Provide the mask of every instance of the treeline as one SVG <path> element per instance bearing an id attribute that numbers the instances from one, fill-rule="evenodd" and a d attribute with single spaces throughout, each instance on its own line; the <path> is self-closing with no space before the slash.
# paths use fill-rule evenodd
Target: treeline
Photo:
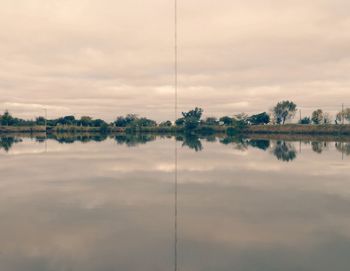
<path id="1" fill-rule="evenodd" d="M 101 119 L 95 119 L 86 115 L 78 119 L 71 115 L 62 117 L 55 119 L 46 119 L 42 116 L 38 117 L 34 120 L 26 120 L 14 117 L 6 110 L 0 117 L 0 125 L 5 126 L 39 126 L 58 127 L 62 126 L 85 127 L 96 127 L 103 131 L 107 131 L 112 127 L 116 127 L 125 128 L 126 130 L 135 131 L 143 127 L 163 127 L 161 128 L 173 127 L 180 128 L 189 131 L 200 129 L 205 129 L 206 127 L 221 126 L 233 127 L 235 129 L 242 129 L 249 125 L 256 125 L 277 124 L 282 125 L 294 118 L 298 110 L 296 104 L 291 101 L 281 101 L 274 106 L 269 112 L 263 112 L 256 114 L 250 116 L 244 113 L 237 114 L 232 116 L 223 116 L 219 118 L 213 117 L 209 117 L 203 118 L 203 109 L 196 108 L 187 112 L 182 112 L 182 116 L 173 123 L 169 120 L 158 123 L 153 120 L 133 114 L 129 114 L 125 116 L 119 116 L 113 122 L 109 123 Z M 311 116 L 301 118 L 297 123 L 306 125 L 309 124 L 332 124 L 330 123 L 338 124 L 350 122 L 350 108 L 346 108 L 333 117 L 328 113 L 320 109 L 315 110 Z"/>

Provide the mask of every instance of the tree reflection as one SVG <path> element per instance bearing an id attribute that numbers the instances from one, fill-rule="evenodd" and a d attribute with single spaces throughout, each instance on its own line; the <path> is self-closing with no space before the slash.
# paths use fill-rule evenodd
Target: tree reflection
<path id="1" fill-rule="evenodd" d="M 129 147 L 133 147 L 138 145 L 141 144 L 145 144 L 149 142 L 153 141 L 157 138 L 156 137 L 155 135 L 147 134 L 119 134 L 114 137 L 114 138 L 117 143 L 117 144 L 122 145 L 124 144 Z"/>
<path id="2" fill-rule="evenodd" d="M 220 140 L 220 143 L 226 145 L 233 145 L 234 149 L 235 149 L 239 150 L 244 151 L 248 149 L 248 143 L 247 139 L 241 138 L 243 137 L 235 136 L 229 136 Z"/>
<path id="3" fill-rule="evenodd" d="M 293 161 L 296 157 L 296 150 L 292 143 L 291 143 L 284 141 L 277 141 L 275 146 L 273 148 L 272 152 L 276 157 L 279 160 L 287 162 Z"/>
<path id="4" fill-rule="evenodd" d="M 328 146 L 327 147 L 327 142 L 313 141 L 315 142 L 311 142 L 312 150 L 317 153 L 321 154 Z"/>
<path id="5" fill-rule="evenodd" d="M 348 142 L 336 142 L 335 145 L 336 149 L 340 152 L 346 155 L 350 155 L 350 143 Z"/>
<path id="6" fill-rule="evenodd" d="M 262 139 L 258 139 L 256 140 L 251 140 L 248 142 L 250 146 L 261 149 L 262 150 L 266 151 L 270 146 L 270 141 L 268 140 Z"/>
<path id="7" fill-rule="evenodd" d="M 15 137 L 0 137 L 0 150 L 2 149 L 6 151 L 7 152 L 11 149 L 14 144 L 17 143 L 22 142 L 22 140 Z"/>
<path id="8" fill-rule="evenodd" d="M 60 133 L 56 134 L 49 134 L 48 137 L 49 139 L 53 139 L 62 144 L 71 144 L 75 142 L 79 142 L 86 143 L 92 141 L 97 142 L 101 142 L 107 139 L 109 137 L 105 134 L 100 133 L 92 134 L 81 134 L 63 133 Z M 43 142 L 41 137 L 38 137 L 36 141 Z"/>
<path id="9" fill-rule="evenodd" d="M 193 134 L 185 134 L 176 136 L 176 141 L 181 141 L 183 142 L 182 146 L 186 146 L 196 151 L 196 152 L 201 151 L 202 151 L 203 147 L 199 137 Z"/>
<path id="10" fill-rule="evenodd" d="M 109 138 L 114 140 L 119 145 L 125 145 L 128 147 L 133 147 L 153 141 L 159 138 L 166 138 L 170 139 L 176 137 L 176 140 L 182 142 L 182 146 L 198 152 L 204 149 L 202 142 L 206 141 L 212 143 L 218 142 L 224 145 L 229 145 L 235 149 L 243 152 L 248 150 L 248 148 L 256 148 L 265 151 L 269 150 L 269 153 L 273 155 L 279 160 L 289 162 L 297 158 L 297 151 L 292 141 L 277 139 L 278 140 L 262 139 L 252 139 L 243 137 L 239 135 L 223 137 L 223 134 L 215 135 L 211 134 L 201 135 L 191 133 L 171 134 L 165 134 L 161 135 L 136 133 L 122 133 L 110 135 L 99 133 L 73 134 L 75 133 L 59 133 L 55 134 L 48 134 L 26 135 L 40 143 L 44 142 L 48 139 L 54 140 L 62 144 L 71 144 L 75 142 L 80 142 L 84 143 L 91 142 L 100 142 Z M 9 151 L 15 144 L 23 141 L 19 135 L 11 135 L 7 134 L 0 137 L 0 150 Z M 329 149 L 329 142 L 325 141 L 318 141 L 316 137 L 314 141 L 304 141 L 304 144 L 310 144 L 312 150 L 317 153 L 321 154 L 325 150 Z M 350 155 L 350 142 L 335 142 L 335 149 L 346 155 Z"/>

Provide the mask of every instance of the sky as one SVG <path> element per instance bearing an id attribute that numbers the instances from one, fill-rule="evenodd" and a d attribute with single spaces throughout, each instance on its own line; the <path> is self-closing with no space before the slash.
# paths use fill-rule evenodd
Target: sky
<path id="1" fill-rule="evenodd" d="M 48 108 L 48 118 L 63 115 L 89 115 L 111 121 L 121 114 L 133 113 L 159 120 L 174 119 L 173 61 L 174 57 L 174 0 L 73 0 L 0 0 L 0 111 L 8 109 L 17 116 L 29 118 L 44 114 L 44 108 Z M 232 115 L 240 112 L 255 113 L 270 110 L 278 101 L 287 99 L 295 101 L 305 116 L 318 107 L 333 114 L 341 109 L 341 105 L 350 106 L 350 18 L 349 14 L 350 4 L 349 0 L 316 0 L 312 1 L 290 0 L 248 0 L 244 1 L 228 0 L 178 0 L 179 86 L 179 107 L 181 112 L 197 106 L 203 107 L 206 116 Z"/>

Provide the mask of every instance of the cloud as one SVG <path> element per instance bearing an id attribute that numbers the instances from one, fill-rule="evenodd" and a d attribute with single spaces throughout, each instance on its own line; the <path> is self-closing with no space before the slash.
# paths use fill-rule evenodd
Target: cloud
<path id="1" fill-rule="evenodd" d="M 26 108 L 22 110 L 10 104 L 37 104 L 44 107 L 65 108 L 64 113 L 80 115 L 89 114 L 111 120 L 123 113 L 134 112 L 160 120 L 173 117 L 173 17 L 172 2 L 158 0 L 142 1 L 87 1 L 1 0 L 0 27 L 0 104 L 23 117 L 32 117 L 38 114 L 35 108 Z M 350 98 L 348 72 L 350 65 L 349 49 L 350 39 L 348 32 L 350 21 L 346 12 L 350 7 L 349 2 L 344 0 L 318 0 L 308 4 L 304 1 L 250 0 L 243 2 L 224 0 L 217 3 L 208 0 L 200 1 L 189 0 L 179 2 L 179 94 L 180 110 L 186 110 L 195 106 L 204 106 L 207 115 L 233 114 L 240 111 L 255 112 L 268 110 L 273 104 L 282 99 L 294 99 L 307 114 L 314 108 L 322 107 L 331 112 L 339 110 L 341 103 Z M 49 117 L 61 114 L 60 110 L 49 110 Z"/>

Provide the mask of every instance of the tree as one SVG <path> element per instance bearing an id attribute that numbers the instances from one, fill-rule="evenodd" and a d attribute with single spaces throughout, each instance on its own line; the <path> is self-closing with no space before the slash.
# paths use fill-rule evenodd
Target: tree
<path id="1" fill-rule="evenodd" d="M 217 118 L 213 117 L 207 117 L 203 122 L 204 125 L 213 126 L 217 125 L 219 124 Z"/>
<path id="2" fill-rule="evenodd" d="M 337 112 L 335 123 L 336 121 L 336 124 L 344 122 L 342 121 L 344 120 L 348 120 L 346 121 L 350 122 L 350 108 L 347 108 L 342 111 L 338 113 Z"/>
<path id="3" fill-rule="evenodd" d="M 80 120 L 81 121 L 79 121 L 82 126 L 92 126 L 93 119 L 91 117 L 87 116 L 82 116 Z"/>
<path id="4" fill-rule="evenodd" d="M 297 107 L 295 103 L 291 101 L 280 101 L 273 109 L 273 113 L 277 124 L 285 124 L 285 122 L 288 118 L 289 119 L 293 118 L 297 110 Z"/>
<path id="5" fill-rule="evenodd" d="M 192 130 L 196 129 L 199 125 L 200 121 L 203 111 L 201 108 L 197 108 L 197 107 L 193 110 L 191 110 L 187 112 L 182 112 L 182 113 L 184 120 L 184 125 L 186 130 Z"/>
<path id="6" fill-rule="evenodd" d="M 41 117 L 37 117 L 35 121 L 35 124 L 38 125 L 43 125 L 41 126 L 45 125 L 46 121 L 46 119 L 45 118 L 40 116 Z"/>
<path id="7" fill-rule="evenodd" d="M 323 123 L 326 124 L 331 124 L 332 120 L 332 118 L 330 114 L 328 113 L 324 113 L 323 118 Z"/>
<path id="8" fill-rule="evenodd" d="M 10 114 L 8 110 L 6 110 L 3 115 L 2 115 L 0 120 L 0 124 L 4 126 L 10 126 L 14 124 L 14 119 L 11 114 Z"/>
<path id="9" fill-rule="evenodd" d="M 312 114 L 312 115 L 311 119 L 313 123 L 317 125 L 322 123 L 322 122 L 324 118 L 323 111 L 320 109 L 315 110 Z"/>
<path id="10" fill-rule="evenodd" d="M 265 112 L 262 113 L 250 116 L 248 119 L 248 120 L 252 125 L 267 124 L 270 122 L 270 116 Z"/>
<path id="11" fill-rule="evenodd" d="M 153 127 L 157 126 L 157 125 L 156 121 L 148 119 L 149 118 L 141 118 L 137 120 L 136 119 L 135 123 L 137 126 L 148 127 Z"/>
<path id="12" fill-rule="evenodd" d="M 66 125 L 74 125 L 76 124 L 76 120 L 74 116 L 66 116 L 62 118 L 60 118 L 57 120 L 57 124 Z"/>
<path id="13" fill-rule="evenodd" d="M 350 121 L 350 108 L 346 108 L 345 110 L 344 108 L 344 112 L 343 115 L 344 113 L 344 117 L 349 123 Z"/>
<path id="14" fill-rule="evenodd" d="M 234 122 L 235 120 L 238 121 L 247 122 L 248 118 L 248 115 L 247 114 L 243 112 L 244 113 L 240 113 L 234 116 Z"/>
<path id="15" fill-rule="evenodd" d="M 135 114 L 129 114 L 124 117 L 122 116 L 117 117 L 117 118 L 114 123 L 117 127 L 125 127 L 129 126 L 133 123 L 138 120 L 138 116 Z"/>
<path id="16" fill-rule="evenodd" d="M 185 119 L 184 118 L 180 118 L 176 120 L 175 123 L 176 126 L 183 126 L 185 122 Z"/>
<path id="17" fill-rule="evenodd" d="M 161 122 L 159 125 L 161 127 L 171 127 L 172 126 L 172 122 L 168 120 L 168 121 Z"/>
<path id="18" fill-rule="evenodd" d="M 305 117 L 301 119 L 301 121 L 300 119 L 298 123 L 301 124 L 306 125 L 311 124 L 311 119 L 309 117 Z"/>
<path id="19" fill-rule="evenodd" d="M 227 126 L 231 126 L 233 123 L 233 118 L 232 118 L 228 116 L 223 116 L 225 117 L 221 117 L 219 120 L 220 122 L 224 122 L 222 123 Z"/>
<path id="20" fill-rule="evenodd" d="M 104 120 L 100 119 L 97 119 L 92 121 L 92 126 L 95 127 L 99 127 L 108 126 L 108 125 Z"/>
<path id="21" fill-rule="evenodd" d="M 336 124 L 342 123 L 343 119 L 343 112 L 340 112 L 336 114 L 335 123 Z"/>

